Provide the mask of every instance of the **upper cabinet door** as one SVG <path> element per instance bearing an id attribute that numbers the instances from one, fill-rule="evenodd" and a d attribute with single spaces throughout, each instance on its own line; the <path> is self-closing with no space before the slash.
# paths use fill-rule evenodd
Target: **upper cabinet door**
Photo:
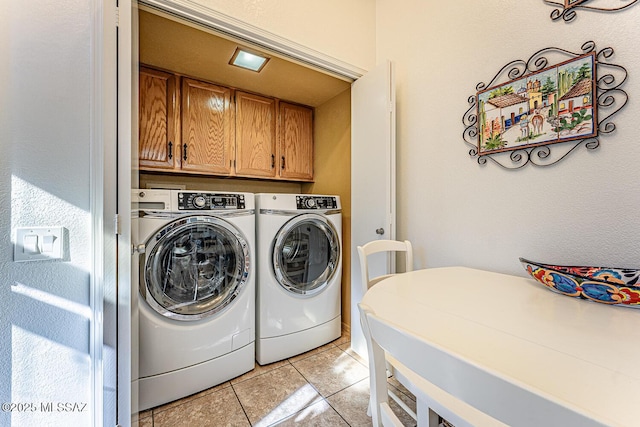
<path id="1" fill-rule="evenodd" d="M 280 112 L 279 146 L 280 152 L 280 166 L 279 176 L 284 179 L 305 180 L 309 181 L 313 179 L 313 109 L 283 102 L 280 102 L 279 112 Z"/>
<path id="2" fill-rule="evenodd" d="M 236 172 L 237 176 L 268 177 L 272 178 L 276 176 L 276 114 L 275 99 L 263 97 L 243 92 L 236 92 L 235 100 L 236 106 Z"/>
<path id="3" fill-rule="evenodd" d="M 176 158 L 177 147 L 181 144 L 176 138 L 179 134 L 179 112 L 177 79 L 175 75 L 147 68 L 140 68 L 139 83 L 139 139 L 138 143 L 139 157 L 139 164 L 141 169 L 165 170 L 171 170 L 179 164 Z"/>
<path id="4" fill-rule="evenodd" d="M 182 170 L 199 173 L 231 175 L 233 171 L 234 148 L 233 144 L 234 138 L 233 113 L 231 106 L 231 89 L 191 79 L 183 78 L 182 91 L 182 135 L 181 148 Z"/>

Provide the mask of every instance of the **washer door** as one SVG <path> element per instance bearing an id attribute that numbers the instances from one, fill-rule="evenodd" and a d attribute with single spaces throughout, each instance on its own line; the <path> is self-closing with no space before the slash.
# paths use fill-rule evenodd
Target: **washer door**
<path id="1" fill-rule="evenodd" d="M 140 281 L 140 292 L 152 308 L 162 315 L 179 320 L 197 320 L 216 314 L 225 308 L 235 299 L 245 286 L 248 278 L 250 265 L 248 244 L 242 233 L 232 225 L 221 219 L 205 216 L 182 217 L 170 223 L 160 230 L 147 243 L 146 260 L 144 268 L 144 280 Z"/>
<path id="2" fill-rule="evenodd" d="M 315 214 L 304 214 L 295 217 L 286 223 L 279 231 L 274 241 L 273 252 L 273 270 L 278 283 L 289 292 L 302 295 L 312 295 L 322 291 L 334 275 L 340 261 L 340 247 L 338 234 L 334 227 L 325 217 Z"/>

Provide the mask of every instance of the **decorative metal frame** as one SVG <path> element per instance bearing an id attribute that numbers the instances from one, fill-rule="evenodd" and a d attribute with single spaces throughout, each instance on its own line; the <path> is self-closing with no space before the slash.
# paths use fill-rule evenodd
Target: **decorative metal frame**
<path id="1" fill-rule="evenodd" d="M 576 10 L 581 9 L 605 12 L 616 12 L 630 7 L 636 4 L 640 0 L 621 0 L 630 2 L 623 6 L 613 7 L 603 7 L 587 6 L 586 4 L 595 0 L 564 0 L 564 2 L 560 2 L 548 0 L 542 0 L 547 4 L 554 6 L 558 8 L 553 10 L 550 15 L 550 18 L 555 21 L 562 19 L 566 22 L 572 22 L 577 16 Z"/>
<path id="2" fill-rule="evenodd" d="M 595 56 L 595 99 L 592 107 L 597 110 L 597 136 L 558 142 L 551 144 L 528 147 L 502 152 L 479 153 L 477 142 L 478 133 L 477 96 L 472 94 L 468 99 L 470 106 L 463 116 L 462 121 L 465 128 L 463 135 L 464 142 L 472 147 L 468 154 L 480 164 L 486 164 L 488 159 L 506 169 L 518 169 L 530 164 L 537 166 L 549 166 L 559 162 L 580 146 L 592 151 L 600 146 L 599 136 L 615 132 L 616 126 L 611 120 L 628 102 L 628 95 L 621 87 L 629 76 L 625 67 L 607 62 L 614 54 L 613 48 L 607 47 L 597 52 L 595 42 L 587 41 L 581 47 L 581 52 L 577 53 L 555 47 L 549 47 L 538 51 L 527 60 L 514 60 L 504 66 L 488 84 L 481 82 L 476 85 L 476 93 L 496 85 L 505 74 L 509 80 L 519 79 L 547 68 L 550 62 L 547 56 L 551 55 L 563 58 L 575 58 L 593 52 Z"/>

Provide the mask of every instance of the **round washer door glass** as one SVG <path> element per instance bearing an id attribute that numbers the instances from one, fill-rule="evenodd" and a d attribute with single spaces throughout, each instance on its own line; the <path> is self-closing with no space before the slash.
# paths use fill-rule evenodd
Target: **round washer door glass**
<path id="1" fill-rule="evenodd" d="M 241 292 L 246 283 L 249 273 L 249 247 L 243 235 L 230 224 L 218 218 L 197 216 L 181 218 L 169 224 L 155 235 L 146 247 L 153 247 L 147 254 L 144 273 L 144 284 L 139 285 L 141 292 L 149 304 L 162 315 L 180 320 L 196 320 L 219 313 Z"/>
<path id="2" fill-rule="evenodd" d="M 338 266 L 340 257 L 340 246 L 337 231 L 327 219 L 319 215 L 313 214 L 305 214 L 294 218 L 284 225 L 275 239 L 273 253 L 273 266 L 275 275 L 281 286 L 293 293 L 305 295 L 311 295 L 322 291 L 334 274 Z"/>

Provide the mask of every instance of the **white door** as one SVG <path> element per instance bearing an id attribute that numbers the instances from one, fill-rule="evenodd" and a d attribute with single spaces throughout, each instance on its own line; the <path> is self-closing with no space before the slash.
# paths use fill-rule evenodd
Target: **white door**
<path id="1" fill-rule="evenodd" d="M 351 93 L 352 98 L 351 173 L 352 214 L 351 223 L 351 348 L 365 359 L 367 354 L 365 341 L 361 331 L 357 304 L 361 301 L 363 294 L 361 286 L 360 264 L 356 247 L 370 241 L 378 239 L 395 239 L 395 91 L 393 63 L 386 61 L 353 83 Z M 392 260 L 381 253 L 377 261 L 374 256 L 370 257 L 370 275 L 375 276 L 392 272 Z"/>

